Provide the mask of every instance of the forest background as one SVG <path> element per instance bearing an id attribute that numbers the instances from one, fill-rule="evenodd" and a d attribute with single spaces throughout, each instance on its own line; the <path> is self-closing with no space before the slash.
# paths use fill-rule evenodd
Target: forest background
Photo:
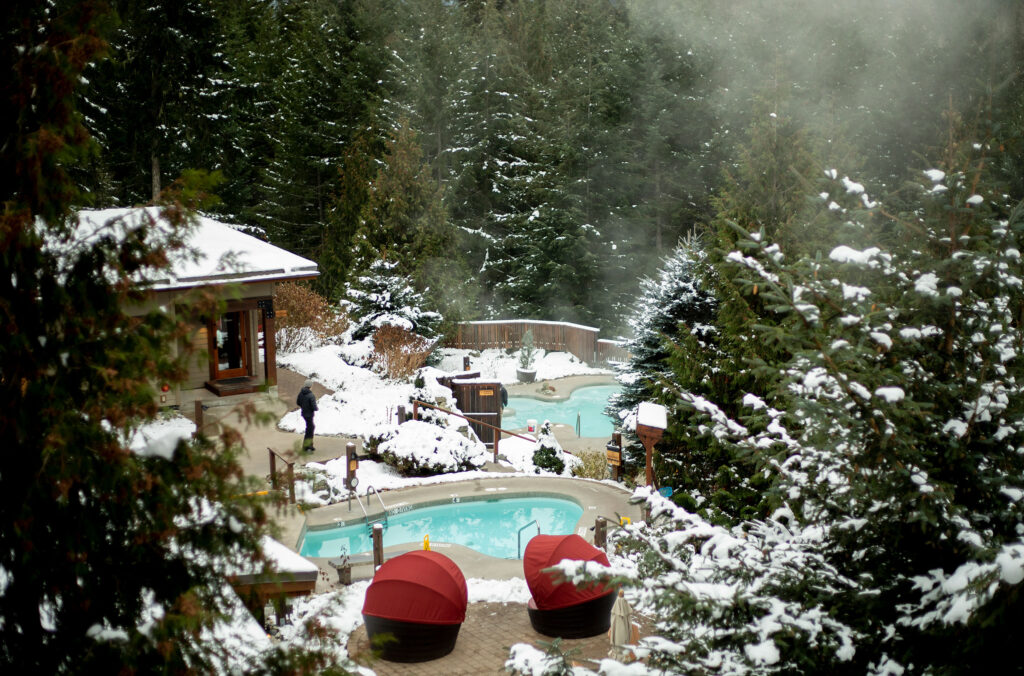
<path id="1" fill-rule="evenodd" d="M 75 254 L 45 245 L 74 235 L 68 217 L 77 208 L 171 201 L 261 229 L 272 242 L 318 260 L 320 292 L 335 301 L 366 271 L 385 268 L 409 279 L 449 321 L 494 316 L 572 320 L 633 333 L 622 406 L 653 399 L 670 407 L 669 426 L 658 450 L 657 484 L 673 488 L 672 502 L 651 494 L 652 524 L 622 529 L 632 570 L 622 573 L 658 610 L 660 643 L 648 661 L 674 673 L 976 673 L 1015 663 L 1024 570 L 1024 291 L 1024 166 L 1024 6 L 1013 0 L 645 2 L 356 0 L 112 2 L 113 16 L 94 2 L 15 0 L 5 24 L 1 160 L 3 190 L 0 373 L 6 408 L 0 427 L 8 464 L 0 476 L 0 651 L 0 661 L 46 673 L 135 667 L 204 670 L 212 658 L 196 637 L 214 622 L 225 561 L 250 562 L 269 516 L 238 471 L 231 437 L 179 447 L 172 463 L 129 453 L 119 432 L 156 415 L 150 383 L 179 380 L 183 366 L 162 348 L 187 328 L 155 311 L 141 321 L 123 310 L 143 297 L 133 275 L 163 263 L 179 241 L 103 238 Z M 283 672 L 330 655 L 272 655 Z M 139 619 L 155 605 L 165 612 L 156 629 Z M 217 205 L 194 199 L 219 180 Z M 170 209 L 185 231 L 186 212 Z"/>
<path id="2" fill-rule="evenodd" d="M 1020 123 L 1014 97 L 1022 51 L 1021 8 L 1010 0 L 963 3 L 943 0 L 820 2 L 666 0 L 602 2 L 583 0 L 508 1 L 242 0 L 165 2 L 117 0 L 110 55 L 89 70 L 80 106 L 100 148 L 77 176 L 95 206 L 146 202 L 188 168 L 218 172 L 220 204 L 211 210 L 225 220 L 261 227 L 271 241 L 319 262 L 318 290 L 333 300 L 379 256 L 393 260 L 448 320 L 513 317 L 576 321 L 615 332 L 624 330 L 643 276 L 653 274 L 681 236 L 705 229 L 722 207 L 714 199 L 732 180 L 739 180 L 762 220 L 786 222 L 806 193 L 807 181 L 832 165 L 870 180 L 877 193 L 896 191 L 942 143 L 950 112 L 1010 136 Z M 1019 184 L 1015 145 L 997 158 Z M 799 233 L 792 237 L 811 252 L 816 244 Z"/>

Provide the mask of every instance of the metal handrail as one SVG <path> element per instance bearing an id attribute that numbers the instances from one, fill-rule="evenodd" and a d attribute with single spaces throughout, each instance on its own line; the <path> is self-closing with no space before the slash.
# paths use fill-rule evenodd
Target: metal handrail
<path id="1" fill-rule="evenodd" d="M 364 514 L 364 521 L 368 528 L 370 528 L 370 524 L 367 510 L 362 504 L 362 503 L 355 491 L 351 491 L 349 494 L 349 509 L 351 509 L 351 499 L 352 495 L 355 495 L 356 501 L 360 507 Z"/>
<path id="2" fill-rule="evenodd" d="M 531 525 L 537 525 L 537 534 L 540 535 L 540 528 L 539 524 L 536 519 L 535 519 L 519 528 L 517 535 L 517 558 L 522 558 L 521 545 L 521 535 L 523 530 L 527 528 Z"/>
<path id="3" fill-rule="evenodd" d="M 376 495 L 380 504 L 384 518 L 384 524 L 389 526 L 387 510 L 383 502 L 379 492 L 376 488 L 369 484 L 366 489 L 365 495 L 369 502 L 369 496 L 371 491 Z"/>

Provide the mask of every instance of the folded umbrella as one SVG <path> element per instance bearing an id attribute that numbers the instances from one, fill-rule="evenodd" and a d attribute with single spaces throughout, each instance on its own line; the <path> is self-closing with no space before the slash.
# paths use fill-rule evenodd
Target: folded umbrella
<path id="1" fill-rule="evenodd" d="M 631 642 L 632 634 L 632 610 L 621 589 L 611 611 L 611 622 L 609 632 L 609 637 L 611 645 L 610 656 L 621 661 L 628 659 L 631 655 L 630 651 L 623 647 Z"/>

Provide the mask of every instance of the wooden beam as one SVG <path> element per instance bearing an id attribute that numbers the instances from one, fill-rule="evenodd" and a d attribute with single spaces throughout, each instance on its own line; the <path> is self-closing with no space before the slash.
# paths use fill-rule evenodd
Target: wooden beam
<path id="1" fill-rule="evenodd" d="M 266 383 L 268 387 L 276 385 L 277 381 L 276 372 L 276 351 L 275 328 L 275 319 L 272 313 L 267 313 L 264 308 L 263 313 L 264 341 L 264 362 Z"/>

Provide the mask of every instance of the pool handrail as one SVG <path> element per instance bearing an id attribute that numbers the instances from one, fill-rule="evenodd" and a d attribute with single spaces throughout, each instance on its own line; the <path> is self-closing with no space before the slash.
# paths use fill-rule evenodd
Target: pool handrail
<path id="1" fill-rule="evenodd" d="M 540 528 L 539 524 L 536 519 L 534 519 L 526 524 L 519 528 L 517 534 L 517 558 L 520 559 L 522 558 L 521 540 L 521 535 L 522 531 L 531 525 L 537 525 L 537 534 L 540 535 Z"/>
<path id="2" fill-rule="evenodd" d="M 350 510 L 351 498 L 354 494 L 357 503 L 360 507 L 364 514 L 364 521 L 369 529 L 370 525 L 367 509 L 363 505 L 358 495 L 354 490 L 350 490 L 349 495 L 349 508 Z"/>
<path id="3" fill-rule="evenodd" d="M 383 516 L 383 522 L 385 526 L 389 526 L 388 519 L 388 514 L 379 492 L 376 488 L 369 484 L 366 488 L 365 494 L 368 503 L 371 490 L 377 497 L 381 507 Z M 367 518 L 367 523 L 369 524 L 368 516 Z"/>

